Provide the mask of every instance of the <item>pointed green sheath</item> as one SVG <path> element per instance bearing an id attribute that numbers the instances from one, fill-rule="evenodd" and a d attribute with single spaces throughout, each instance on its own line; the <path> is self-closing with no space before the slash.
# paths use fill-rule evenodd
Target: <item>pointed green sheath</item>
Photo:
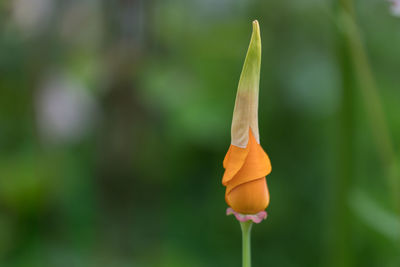
<path id="1" fill-rule="evenodd" d="M 249 128 L 250 128 L 257 142 L 260 143 L 258 125 L 258 104 L 259 84 L 261 60 L 261 39 L 258 21 L 256 19 L 253 23 L 253 30 L 250 43 L 248 49 L 239 82 L 233 116 L 231 131 L 231 144 L 243 148 L 247 146 L 249 138 Z"/>

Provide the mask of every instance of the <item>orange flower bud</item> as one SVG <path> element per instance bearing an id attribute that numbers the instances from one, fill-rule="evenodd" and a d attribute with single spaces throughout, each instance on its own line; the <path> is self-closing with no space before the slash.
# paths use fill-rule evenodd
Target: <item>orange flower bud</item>
<path id="1" fill-rule="evenodd" d="M 223 163 L 225 171 L 222 182 L 226 188 L 225 199 L 228 205 L 235 211 L 244 214 L 255 214 L 266 209 L 269 203 L 269 193 L 265 177 L 271 172 L 271 166 L 269 158 L 260 145 L 258 125 L 258 98 L 261 56 L 261 42 L 258 22 L 254 20 L 252 36 L 239 82 L 234 111 L 231 131 L 232 141 Z"/>

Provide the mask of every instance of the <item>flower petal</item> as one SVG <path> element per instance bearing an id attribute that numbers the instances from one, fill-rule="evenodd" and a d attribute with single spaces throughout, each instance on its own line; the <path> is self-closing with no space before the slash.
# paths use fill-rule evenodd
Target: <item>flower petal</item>
<path id="1" fill-rule="evenodd" d="M 234 188 L 230 191 L 226 190 L 225 200 L 227 204 L 231 207 L 237 212 L 248 214 L 253 214 L 266 209 L 268 206 L 270 201 L 270 197 L 265 177 L 264 177 L 242 184 Z"/>
<path id="2" fill-rule="evenodd" d="M 269 158 L 260 145 L 256 142 L 255 138 L 250 130 L 249 135 L 250 137 L 248 146 L 246 148 L 248 150 L 244 159 L 243 158 L 244 162 L 239 162 L 239 159 L 242 160 L 243 154 L 233 154 L 240 150 L 240 148 L 231 151 L 226 165 L 227 167 L 223 179 L 223 184 L 227 186 L 227 194 L 234 188 L 244 183 L 264 177 L 270 173 L 272 168 L 271 167 L 270 159 Z M 235 161 L 236 165 L 233 165 Z M 234 159 L 238 161 L 237 163 Z"/>
<path id="3" fill-rule="evenodd" d="M 250 149 L 249 145 L 245 148 L 241 148 L 233 145 L 231 145 L 227 153 L 223 162 L 223 165 L 225 169 L 225 172 L 223 176 L 222 183 L 225 187 L 228 183 L 237 173 L 242 167 L 246 159 Z"/>

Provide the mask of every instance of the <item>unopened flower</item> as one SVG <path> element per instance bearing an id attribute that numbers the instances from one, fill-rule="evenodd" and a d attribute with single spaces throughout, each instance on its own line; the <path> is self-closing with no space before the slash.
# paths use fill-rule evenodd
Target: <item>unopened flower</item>
<path id="1" fill-rule="evenodd" d="M 238 86 L 231 130 L 231 144 L 223 162 L 225 170 L 222 181 L 223 185 L 226 186 L 225 200 L 232 210 L 228 209 L 228 213 L 234 213 L 239 220 L 254 220 L 243 215 L 259 215 L 259 218 L 266 218 L 265 210 L 269 204 L 270 198 L 265 176 L 266 177 L 271 171 L 271 164 L 268 156 L 261 147 L 260 142 L 258 124 L 258 105 L 259 85 L 261 58 L 261 41 L 258 21 L 253 21 L 253 32 L 240 78 Z"/>

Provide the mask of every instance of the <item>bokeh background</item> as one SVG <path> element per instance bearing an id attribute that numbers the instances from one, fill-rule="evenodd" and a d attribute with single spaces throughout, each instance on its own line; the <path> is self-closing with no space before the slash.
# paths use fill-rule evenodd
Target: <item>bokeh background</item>
<path id="1" fill-rule="evenodd" d="M 221 184 L 223 158 L 230 143 L 230 125 L 238 80 L 251 33 L 251 20 L 259 19 L 263 46 L 259 111 L 261 140 L 272 161 L 273 171 L 267 178 L 271 196 L 267 221 L 253 227 L 253 266 L 400 266 L 399 166 L 400 124 L 400 19 L 391 12 L 389 2 L 381 0 L 336 1 L 178 0 L 2 0 L 0 4 L 0 267 L 92 267 L 153 266 L 157 267 L 241 266 L 241 236 L 239 224 L 234 218 L 225 216 L 224 188 Z"/>

